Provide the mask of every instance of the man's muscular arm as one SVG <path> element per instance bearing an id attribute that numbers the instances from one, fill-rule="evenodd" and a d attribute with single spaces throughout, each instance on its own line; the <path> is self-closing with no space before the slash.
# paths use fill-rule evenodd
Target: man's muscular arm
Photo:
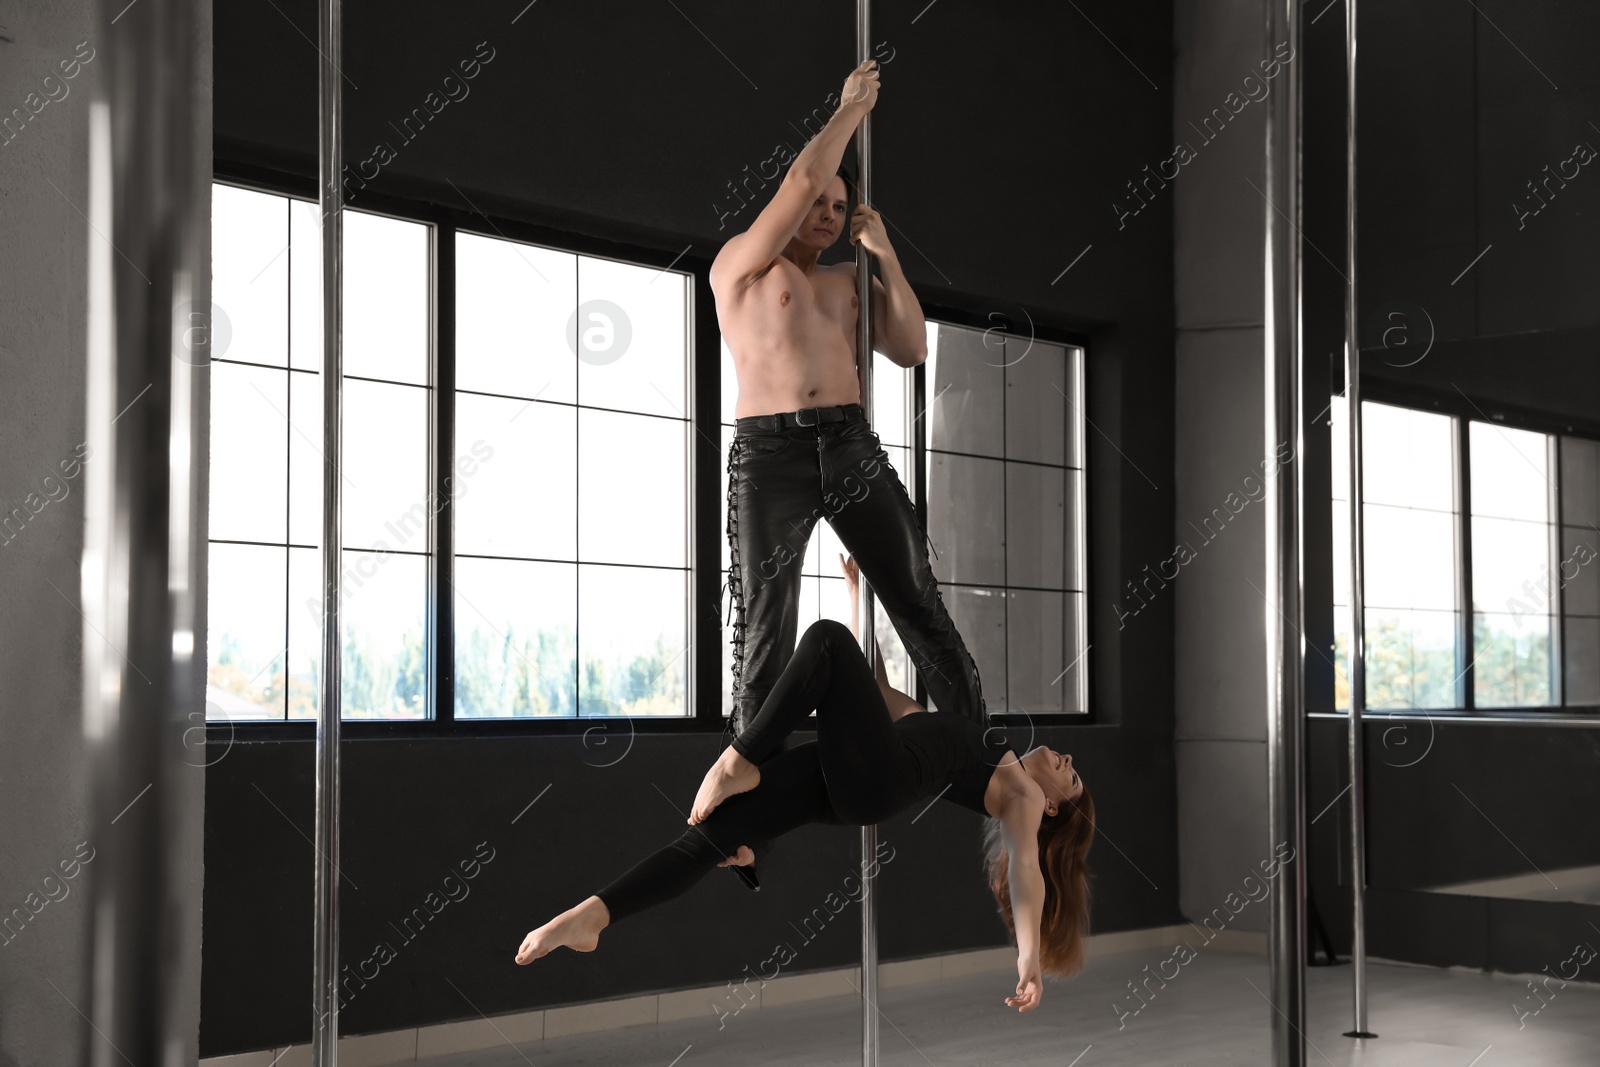
<path id="1" fill-rule="evenodd" d="M 878 256 L 883 281 L 873 278 L 873 347 L 899 366 L 909 368 L 924 362 L 927 356 L 926 321 L 917 298 L 905 276 L 893 249 L 885 242 L 886 255 Z"/>
<path id="2" fill-rule="evenodd" d="M 768 269 L 792 239 L 801 222 L 835 175 L 852 134 L 876 100 L 876 60 L 868 60 L 851 73 L 845 84 L 842 102 L 821 132 L 804 146 L 790 167 L 772 200 L 762 209 L 748 230 L 731 238 L 718 253 L 709 272 L 714 292 L 738 294 Z"/>

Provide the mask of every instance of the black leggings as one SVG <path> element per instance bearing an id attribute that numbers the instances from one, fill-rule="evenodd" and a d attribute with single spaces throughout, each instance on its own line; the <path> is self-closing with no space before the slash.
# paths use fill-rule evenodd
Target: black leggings
<path id="1" fill-rule="evenodd" d="M 704 822 L 688 828 L 677 840 L 644 859 L 595 894 L 606 904 L 612 923 L 681 894 L 743 845 L 755 846 L 810 822 L 861 826 L 880 822 L 911 805 L 919 797 L 905 761 L 910 758 L 900 740 L 871 670 L 849 629 L 834 620 L 822 620 L 810 625 L 755 718 L 732 742 L 734 749 L 760 767 L 761 780 L 754 789 L 725 798 Z M 778 752 L 784 737 L 802 725 L 813 708 L 817 711 L 816 740 Z"/>

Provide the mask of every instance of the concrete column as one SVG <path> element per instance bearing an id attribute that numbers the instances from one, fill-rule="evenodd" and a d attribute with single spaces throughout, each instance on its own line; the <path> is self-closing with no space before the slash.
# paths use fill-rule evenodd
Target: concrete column
<path id="1" fill-rule="evenodd" d="M 1174 11 L 1175 70 L 1173 136 L 1179 156 L 1167 170 L 1175 199 L 1176 370 L 1174 560 L 1162 566 L 1171 580 L 1156 594 L 1175 597 L 1175 718 L 1181 911 L 1197 924 L 1219 907 L 1229 929 L 1266 933 L 1269 908 L 1264 900 L 1231 914 L 1224 902 L 1273 855 L 1267 822 L 1265 587 L 1264 583 L 1265 479 L 1278 460 L 1263 453 L 1263 145 L 1266 95 L 1286 86 L 1287 70 L 1261 51 L 1264 5 L 1179 2 Z"/>
<path id="2" fill-rule="evenodd" d="M 0 813 L 0 1065 L 86 1062 L 88 880 L 96 871 L 97 843 L 89 839 L 82 691 L 81 555 L 84 542 L 84 474 L 96 459 L 86 426 L 86 262 L 89 242 L 106 240 L 88 226 L 87 152 L 90 96 L 112 28 L 96 24 L 91 0 L 0 1 L 0 233 L 6 234 L 0 264 L 0 491 Z M 185 1047 L 171 1050 L 183 1062 L 195 1062 L 198 1048 L 204 771 L 203 733 L 193 733 L 182 757 L 195 768 L 181 783 L 183 861 L 176 882 Z M 193 44 L 201 77 L 194 87 L 200 142 L 194 182 L 209 201 L 211 122 L 211 10 L 201 10 Z M 195 655 L 205 662 L 204 626 L 200 627 Z M 135 5 L 117 18 L 140 17 Z M 198 686 L 191 705 L 205 706 Z"/>

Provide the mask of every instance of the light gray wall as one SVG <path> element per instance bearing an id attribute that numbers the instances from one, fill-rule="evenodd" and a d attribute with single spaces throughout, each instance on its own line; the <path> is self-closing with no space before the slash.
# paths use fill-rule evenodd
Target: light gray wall
<path id="1" fill-rule="evenodd" d="M 1176 486 L 1174 545 L 1190 545 L 1193 557 L 1165 567 L 1178 576 L 1152 594 L 1175 598 L 1175 735 L 1179 824 L 1180 910 L 1197 924 L 1219 907 L 1229 929 L 1266 932 L 1269 909 L 1264 901 L 1232 914 L 1224 902 L 1271 856 L 1266 805 L 1265 510 L 1260 469 L 1267 452 L 1263 437 L 1263 156 L 1266 98 L 1246 102 L 1245 79 L 1271 51 L 1264 46 L 1264 4 L 1177 2 L 1174 11 L 1174 140 L 1194 146 L 1195 158 L 1182 166 L 1169 191 L 1175 196 L 1176 319 L 1175 458 Z M 1239 110 L 1217 132 L 1201 121 L 1217 109 L 1230 115 L 1229 102 Z M 1283 92 L 1289 70 L 1261 83 L 1272 93 Z"/>
<path id="2" fill-rule="evenodd" d="M 0 148 L 0 401 L 0 518 L 12 517 L 10 528 L 0 528 L 0 824 L 0 917 L 13 920 L 0 934 L 0 1067 L 82 1062 L 89 996 L 85 955 L 89 928 L 88 885 L 96 870 L 89 831 L 80 681 L 85 620 L 80 611 L 80 559 L 84 538 L 84 465 L 73 465 L 85 440 L 85 284 L 88 241 L 100 239 L 86 221 L 88 112 L 94 79 L 104 66 L 109 28 L 97 26 L 92 0 L 0 0 L 0 118 L 11 118 Z M 182 809 L 174 900 L 183 1062 L 196 1062 L 199 1001 L 204 770 L 179 775 L 174 805 Z M 208 235 L 211 144 L 211 10 L 203 3 L 193 44 L 199 68 L 195 181 L 206 196 L 202 231 Z M 59 66 L 90 51 L 71 80 Z M 185 755 L 196 764 L 204 763 L 198 744 Z M 196 688 L 192 707 L 203 709 L 203 692 Z M 203 624 L 195 655 L 205 658 Z"/>

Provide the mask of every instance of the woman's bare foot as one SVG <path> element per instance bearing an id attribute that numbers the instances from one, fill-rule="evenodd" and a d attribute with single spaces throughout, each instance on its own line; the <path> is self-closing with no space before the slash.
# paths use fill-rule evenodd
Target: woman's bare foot
<path id="1" fill-rule="evenodd" d="M 698 791 L 687 823 L 694 825 L 704 821 L 715 807 L 729 796 L 748 791 L 756 787 L 760 780 L 760 769 L 729 745 L 708 771 Z"/>
<path id="2" fill-rule="evenodd" d="M 563 913 L 544 925 L 528 933 L 515 956 L 515 963 L 525 965 L 545 955 L 555 948 L 565 946 L 577 951 L 588 952 L 596 948 L 600 931 L 609 924 L 609 913 L 604 904 L 597 896 L 591 896 L 579 905 Z"/>

